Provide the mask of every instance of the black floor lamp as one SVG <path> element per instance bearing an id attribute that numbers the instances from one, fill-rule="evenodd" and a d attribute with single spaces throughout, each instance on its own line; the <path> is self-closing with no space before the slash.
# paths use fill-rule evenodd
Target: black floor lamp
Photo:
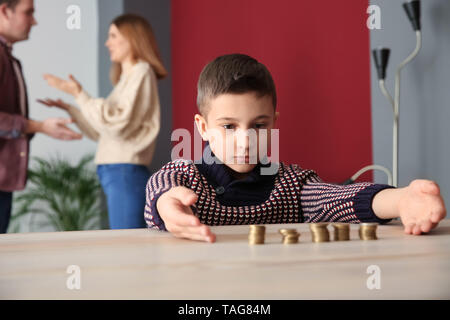
<path id="1" fill-rule="evenodd" d="M 397 68 L 395 76 L 395 84 L 394 99 L 389 93 L 385 86 L 386 70 L 388 64 L 390 52 L 390 48 L 379 48 L 372 50 L 372 52 L 376 68 L 379 82 L 379 86 L 383 94 L 392 106 L 393 112 L 393 154 L 392 173 L 385 167 L 377 165 L 366 166 L 353 175 L 351 178 L 344 182 L 344 184 L 352 184 L 361 175 L 365 172 L 371 170 L 380 170 L 386 173 L 388 177 L 388 184 L 398 187 L 398 161 L 399 139 L 399 123 L 400 91 L 400 80 L 401 70 L 410 62 L 415 58 L 420 50 L 422 43 L 420 13 L 420 0 L 416 0 L 404 3 L 403 2 L 403 7 L 409 19 L 416 34 L 416 46 L 414 50 L 406 59 L 401 62 Z"/>

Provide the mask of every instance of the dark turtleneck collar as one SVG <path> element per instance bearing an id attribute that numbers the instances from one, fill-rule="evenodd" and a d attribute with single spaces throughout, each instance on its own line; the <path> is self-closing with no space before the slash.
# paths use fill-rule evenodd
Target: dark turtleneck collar
<path id="1" fill-rule="evenodd" d="M 208 142 L 203 151 L 202 163 L 195 165 L 198 169 L 205 177 L 210 185 L 215 189 L 218 201 L 223 205 L 238 206 L 255 205 L 260 204 L 267 200 L 274 187 L 275 179 L 278 171 L 273 175 L 261 175 L 261 168 L 270 167 L 271 163 L 265 164 L 258 163 L 252 171 L 248 173 L 248 176 L 242 179 L 237 179 L 233 176 L 232 169 L 222 163 L 215 156 L 211 150 Z"/>

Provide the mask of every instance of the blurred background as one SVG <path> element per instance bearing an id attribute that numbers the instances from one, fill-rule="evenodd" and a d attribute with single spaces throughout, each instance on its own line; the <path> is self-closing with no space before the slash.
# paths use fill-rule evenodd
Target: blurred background
<path id="1" fill-rule="evenodd" d="M 415 48 L 415 35 L 401 5 L 404 1 L 390 0 L 310 1 L 278 0 L 188 0 L 35 0 L 37 26 L 33 29 L 29 40 L 15 45 L 14 54 L 21 60 L 28 88 L 31 118 L 40 120 L 56 116 L 66 116 L 63 112 L 45 107 L 35 101 L 39 98 L 61 98 L 72 103 L 70 98 L 47 86 L 41 75 L 49 73 L 65 77 L 72 73 L 92 96 L 106 97 L 112 89 L 109 79 L 110 56 L 104 45 L 111 20 L 122 13 L 137 13 L 147 18 L 153 27 L 169 77 L 159 82 L 162 122 L 156 153 L 150 167 L 153 172 L 169 161 L 171 149 L 170 137 L 173 129 L 186 128 L 193 133 L 197 79 L 204 65 L 219 55 L 238 52 L 251 55 L 269 67 L 277 86 L 280 136 L 280 160 L 298 164 L 303 168 L 314 169 L 326 181 L 337 183 L 343 182 L 363 167 L 374 163 L 392 169 L 392 108 L 380 91 L 370 49 L 380 46 L 392 48 L 385 85 L 393 95 L 395 67 Z M 402 72 L 399 149 L 399 186 L 405 186 L 415 178 L 433 179 L 439 183 L 446 205 L 450 205 L 449 132 L 447 123 L 450 118 L 450 0 L 428 0 L 422 2 L 422 20 L 423 46 L 418 56 Z M 45 159 L 60 155 L 76 165 L 84 156 L 95 153 L 95 144 L 86 138 L 73 142 L 60 142 L 39 134 L 31 142 L 31 156 Z M 369 17 L 367 9 L 370 4 L 378 5 L 381 10 L 381 29 L 370 30 L 366 24 Z M 66 22 L 70 15 L 66 9 L 72 5 L 79 6 L 81 15 L 81 29 L 67 29 Z M 367 172 L 359 180 L 387 183 L 386 174 Z M 29 221 L 24 219 L 20 231 L 29 231 Z M 52 230 L 44 227 L 33 231 Z"/>

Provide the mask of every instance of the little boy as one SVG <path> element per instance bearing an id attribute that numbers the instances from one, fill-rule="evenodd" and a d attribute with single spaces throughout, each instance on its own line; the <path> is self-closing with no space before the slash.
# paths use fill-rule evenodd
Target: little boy
<path id="1" fill-rule="evenodd" d="M 259 142 L 257 162 L 250 161 L 250 154 L 256 150 L 244 133 L 254 129 L 259 141 L 261 129 L 272 130 L 278 117 L 275 85 L 269 72 L 265 66 L 249 56 L 237 54 L 218 57 L 204 68 L 199 78 L 197 104 L 200 112 L 194 117 L 199 133 L 207 143 L 201 163 L 181 159 L 170 162 L 149 179 L 146 190 L 146 204 L 144 216 L 148 227 L 168 231 L 177 237 L 213 242 L 216 238 L 207 225 L 221 225 L 317 222 L 322 221 L 355 223 L 368 222 L 385 223 L 396 217 L 400 217 L 408 234 L 419 235 L 434 228 L 446 216 L 446 209 L 437 184 L 427 180 L 413 180 L 408 187 L 396 188 L 386 185 L 363 183 L 343 186 L 324 183 L 313 170 L 305 170 L 294 164 L 288 165 L 281 162 L 276 165 L 275 174 L 262 174 L 262 169 L 274 165 L 261 160 Z M 269 138 L 265 150 L 269 149 L 271 142 Z"/>

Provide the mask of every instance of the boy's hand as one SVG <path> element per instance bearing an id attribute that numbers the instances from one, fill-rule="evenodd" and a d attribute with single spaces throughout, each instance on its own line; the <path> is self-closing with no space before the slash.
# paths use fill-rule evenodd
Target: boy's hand
<path id="1" fill-rule="evenodd" d="M 400 198 L 398 204 L 399 215 L 405 228 L 405 233 L 410 234 L 419 235 L 423 232 L 425 233 L 436 227 L 440 220 L 444 219 L 446 215 L 446 210 L 444 202 L 440 192 L 439 186 L 435 182 L 428 180 L 414 180 L 403 190 L 403 194 Z"/>
<path id="2" fill-rule="evenodd" d="M 177 237 L 210 242 L 215 242 L 215 236 L 211 231 L 209 227 L 201 223 L 199 219 L 194 215 L 190 207 L 196 203 L 198 197 L 191 189 L 181 186 L 170 189 L 158 199 L 156 206 L 159 213 L 165 224 L 167 230 Z"/>

